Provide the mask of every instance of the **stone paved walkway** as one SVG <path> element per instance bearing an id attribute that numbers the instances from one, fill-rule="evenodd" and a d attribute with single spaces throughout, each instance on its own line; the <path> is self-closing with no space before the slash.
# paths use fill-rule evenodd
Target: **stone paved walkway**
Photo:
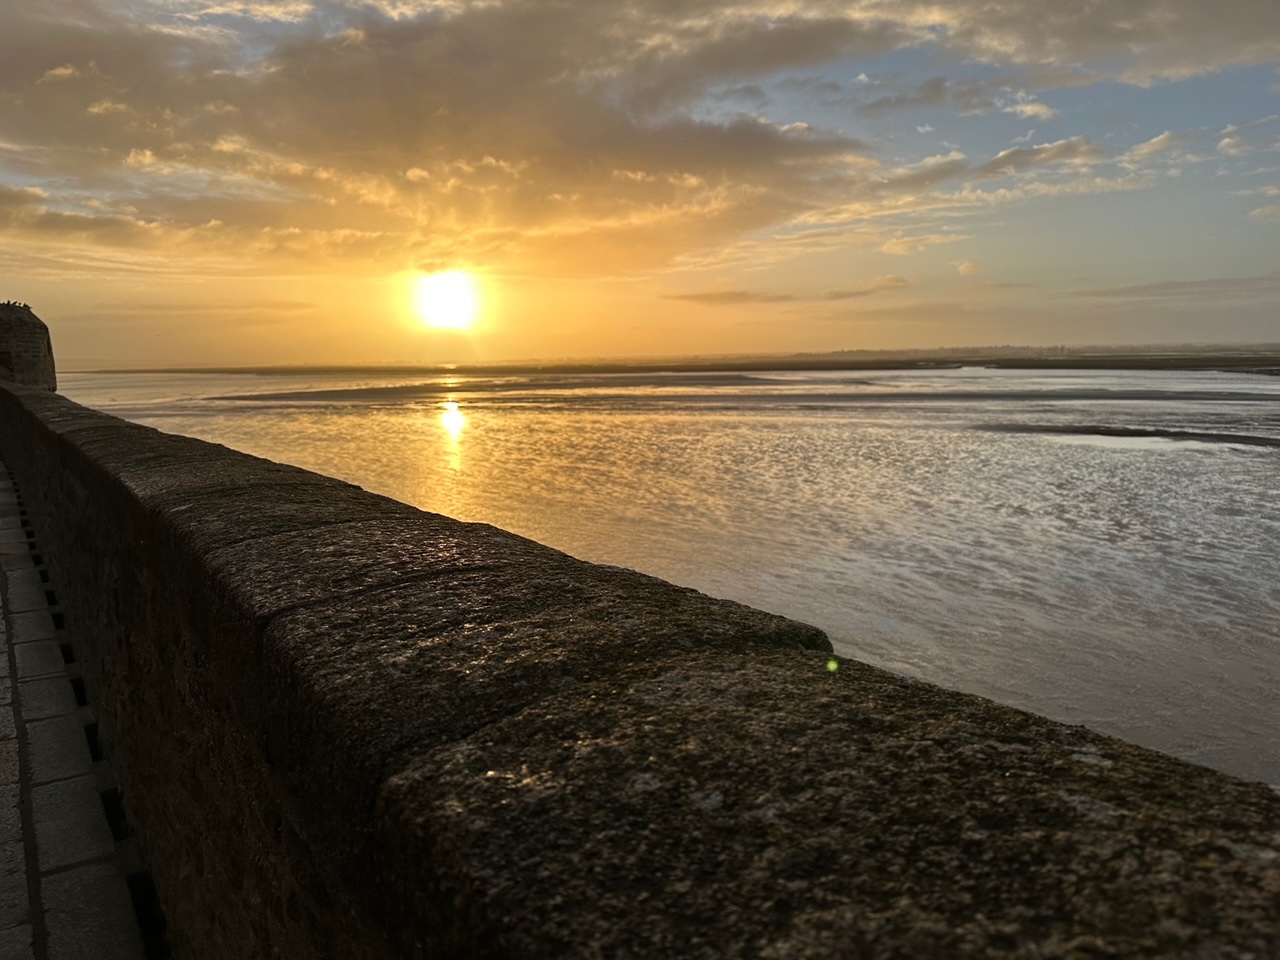
<path id="1" fill-rule="evenodd" d="M 106 763 L 95 762 L 92 746 L 95 727 L 93 708 L 87 705 L 68 631 L 62 628 L 61 613 L 21 497 L 8 472 L 0 464 L 0 600 L 4 601 L 0 629 L 4 648 L 0 663 L 0 960 L 143 960 L 144 948 L 125 876 L 133 871 L 131 843 L 117 842 L 106 813 L 114 786 Z"/>

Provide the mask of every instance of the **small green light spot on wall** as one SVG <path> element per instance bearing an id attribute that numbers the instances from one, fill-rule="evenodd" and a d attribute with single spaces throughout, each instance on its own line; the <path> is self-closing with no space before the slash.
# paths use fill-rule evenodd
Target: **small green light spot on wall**
<path id="1" fill-rule="evenodd" d="M 828 661 L 827 668 L 829 672 L 834 673 L 839 669 L 839 662 L 833 659 Z"/>

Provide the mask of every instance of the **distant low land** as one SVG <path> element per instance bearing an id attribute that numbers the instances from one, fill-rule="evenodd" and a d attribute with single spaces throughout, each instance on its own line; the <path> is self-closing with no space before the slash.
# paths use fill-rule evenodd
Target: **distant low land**
<path id="1" fill-rule="evenodd" d="M 975 366 L 1016 369 L 1203 370 L 1280 375 L 1280 344 L 1252 345 L 1191 345 L 1056 347 L 999 346 L 901 350 L 855 350 L 821 353 L 584 360 L 574 359 L 463 365 L 332 365 L 132 368 L 109 368 L 69 363 L 67 368 L 76 372 L 126 373 L 283 374 L 295 373 L 334 374 L 385 373 L 410 374 L 517 374 L 705 372 L 720 371 L 883 370 Z"/>

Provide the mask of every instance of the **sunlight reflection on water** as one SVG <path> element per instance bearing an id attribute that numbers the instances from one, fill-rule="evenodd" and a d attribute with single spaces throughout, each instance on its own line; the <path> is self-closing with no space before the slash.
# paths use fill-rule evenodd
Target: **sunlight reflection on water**
<path id="1" fill-rule="evenodd" d="M 1280 783 L 1280 570 L 1279 449 L 1169 440 L 1015 432 L 1022 425 L 1098 424 L 1280 436 L 1280 381 L 1223 374 L 1030 373 L 974 370 L 892 374 L 771 374 L 762 379 L 637 377 L 596 380 L 459 378 L 422 392 L 419 378 L 367 378 L 65 375 L 64 394 L 122 416 L 331 474 L 430 510 L 505 527 L 583 558 L 627 566 L 817 624 L 827 630 L 841 653 L 1124 737 L 1236 773 Z M 269 400 L 207 399 L 249 393 L 275 395 Z M 401 392 L 341 392 L 390 384 Z"/>

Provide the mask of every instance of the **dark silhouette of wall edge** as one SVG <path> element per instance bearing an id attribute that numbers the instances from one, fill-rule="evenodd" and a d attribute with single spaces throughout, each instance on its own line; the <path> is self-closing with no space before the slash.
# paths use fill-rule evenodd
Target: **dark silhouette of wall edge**
<path id="1" fill-rule="evenodd" d="M 11 301 L 0 302 L 0 380 L 44 388 L 51 391 L 56 390 L 56 371 L 50 335 L 47 326 L 38 318 L 27 304 Z"/>
<path id="2" fill-rule="evenodd" d="M 179 958 L 1048 957 L 1070 956 L 1233 957 L 1280 955 L 1280 801 L 1271 790 L 1085 731 L 841 659 L 833 672 L 827 640 L 817 629 L 625 571 L 591 565 L 488 525 L 456 523 L 315 474 L 124 422 L 35 388 L 0 387 L 0 452 L 22 485 L 69 612 L 69 622 L 129 814 L 146 846 Z"/>

